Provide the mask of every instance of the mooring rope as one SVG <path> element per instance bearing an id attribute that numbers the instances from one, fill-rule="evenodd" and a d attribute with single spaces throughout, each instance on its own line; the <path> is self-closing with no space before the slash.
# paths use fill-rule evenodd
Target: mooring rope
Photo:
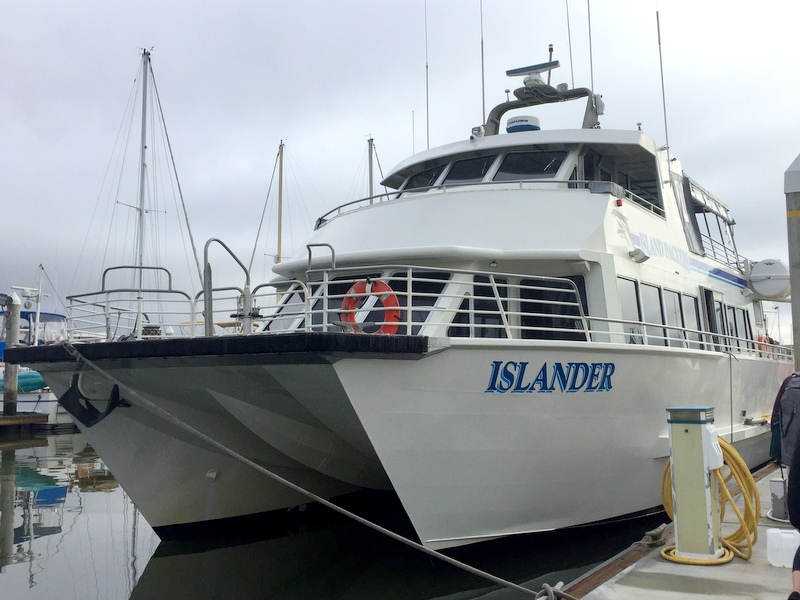
<path id="1" fill-rule="evenodd" d="M 118 381 L 109 373 L 81 354 L 71 343 L 64 341 L 62 345 L 78 363 L 78 371 L 82 370 L 82 364 L 90 367 L 115 384 L 126 390 L 125 396 L 136 399 L 136 404 L 161 418 L 208 443 L 224 453 L 297 492 L 329 508 L 395 540 L 463 570 L 494 583 L 536 598 L 576 600 L 573 596 L 547 585 L 539 593 L 481 570 L 436 551 L 396 533 L 345 509 L 283 478 L 191 426 L 149 400 L 136 391 Z"/>

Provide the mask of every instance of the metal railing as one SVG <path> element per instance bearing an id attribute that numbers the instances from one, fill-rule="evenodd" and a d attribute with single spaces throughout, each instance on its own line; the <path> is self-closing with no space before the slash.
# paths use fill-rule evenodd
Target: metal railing
<path id="1" fill-rule="evenodd" d="M 260 284 L 251 291 L 249 319 L 244 319 L 244 288 L 229 287 L 207 290 L 192 297 L 178 290 L 119 288 L 70 297 L 69 326 L 71 340 L 85 341 L 203 336 L 208 316 L 213 324 L 213 335 L 257 334 L 274 335 L 299 331 L 338 332 L 411 335 L 458 338 L 492 338 L 562 342 L 591 342 L 719 352 L 790 361 L 793 352 L 787 347 L 721 333 L 657 323 L 606 318 L 585 314 L 580 290 L 572 279 L 464 270 L 446 270 L 400 265 L 378 265 L 353 269 L 317 269 L 308 271 L 308 282 L 292 280 Z M 388 285 L 391 290 L 374 292 L 365 284 L 380 281 Z"/>

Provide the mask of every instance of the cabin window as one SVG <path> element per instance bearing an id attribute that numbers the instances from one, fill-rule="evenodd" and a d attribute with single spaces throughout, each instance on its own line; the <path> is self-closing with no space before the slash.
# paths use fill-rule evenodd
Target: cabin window
<path id="1" fill-rule="evenodd" d="M 495 181 L 510 181 L 545 178 L 551 178 L 555 176 L 567 155 L 567 151 L 559 150 L 547 150 L 539 148 L 533 151 L 523 152 L 511 152 L 505 155 L 493 179 Z"/>
<path id="2" fill-rule="evenodd" d="M 293 324 L 298 318 L 302 319 L 298 327 L 303 329 L 304 325 L 304 293 L 295 287 L 289 294 L 285 295 L 282 303 L 273 309 L 262 308 L 262 318 L 268 319 L 263 329 L 265 331 L 280 331 L 292 329 Z"/>
<path id="3" fill-rule="evenodd" d="M 490 155 L 456 161 L 448 173 L 443 183 L 446 185 L 461 185 L 481 182 L 496 159 L 496 155 Z"/>
<path id="4" fill-rule="evenodd" d="M 726 305 L 727 319 L 727 332 L 731 339 L 729 340 L 731 345 L 737 347 L 739 344 L 737 339 L 739 336 L 737 328 L 735 312 L 735 307 L 729 306 Z"/>
<path id="5" fill-rule="evenodd" d="M 623 328 L 627 343 L 635 344 L 639 344 L 643 343 L 642 330 L 640 325 L 641 319 L 636 281 L 619 277 L 617 280 L 620 303 L 620 315 L 623 322 Z"/>
<path id="6" fill-rule="evenodd" d="M 734 222 L 725 206 L 688 177 L 684 176 L 684 185 L 683 190 L 687 209 L 694 217 L 693 221 L 689 224 L 692 230 L 690 241 L 692 249 L 729 266 L 738 267 L 738 254 L 733 239 L 731 228 Z M 702 248 L 697 248 L 696 237 L 699 236 Z"/>
<path id="7" fill-rule="evenodd" d="M 649 324 L 645 326 L 645 331 L 648 345 L 665 345 L 665 330 L 661 327 L 654 326 L 657 324 L 663 324 L 660 289 L 655 286 L 647 284 L 642 284 L 640 288 L 643 316 L 643 321 Z"/>
<path id="8" fill-rule="evenodd" d="M 667 330 L 667 342 L 670 347 L 683 347 L 683 332 L 682 330 L 684 326 L 681 296 L 678 292 L 664 289 L 663 292 L 663 297 L 665 324 L 669 327 Z"/>
<path id="9" fill-rule="evenodd" d="M 422 325 L 427 319 L 433 307 L 443 291 L 446 283 L 450 277 L 450 273 L 436 272 L 413 272 L 412 277 L 411 296 L 412 306 L 411 317 L 412 325 L 410 334 L 415 335 L 419 333 Z M 408 272 L 398 272 L 392 274 L 389 284 L 398 299 L 401 310 L 401 322 L 396 333 L 400 335 L 405 335 L 409 334 L 406 323 L 407 319 L 408 281 Z"/>
<path id="10" fill-rule="evenodd" d="M 499 307 L 507 314 L 508 308 L 508 282 L 504 279 L 476 275 L 474 278 L 473 295 L 464 298 L 457 314 L 448 330 L 448 337 L 507 338 L 507 333 Z"/>
<path id="11" fill-rule="evenodd" d="M 706 290 L 707 309 L 709 312 L 709 323 L 711 331 L 719 335 L 713 336 L 716 351 L 721 351 L 722 347 L 725 342 L 721 335 L 725 336 L 726 331 L 725 316 L 724 308 L 721 300 L 714 297 L 713 292 Z"/>
<path id="12" fill-rule="evenodd" d="M 410 177 L 406 185 L 402 190 L 406 191 L 413 189 L 425 188 L 433 186 L 435 184 L 446 165 L 441 165 L 439 166 L 425 170 Z"/>
<path id="13" fill-rule="evenodd" d="M 569 278 L 576 284 L 576 288 L 564 281 L 523 279 L 520 283 L 520 306 L 522 333 L 523 339 L 541 339 L 587 341 L 587 336 L 581 316 L 581 307 L 585 312 L 586 302 L 584 277 L 579 276 Z"/>
<path id="14" fill-rule="evenodd" d="M 749 316 L 745 310 L 741 308 L 735 308 L 735 318 L 738 337 L 744 340 L 752 340 L 752 333 L 749 324 Z M 746 347 L 749 345 L 743 341 L 741 343 L 742 347 Z"/>
<path id="15" fill-rule="evenodd" d="M 661 195 L 661 185 L 655 156 L 643 148 L 636 146 L 609 144 L 594 144 L 585 148 L 579 162 L 579 178 L 585 181 L 610 181 L 618 184 L 627 192 L 626 196 L 636 204 L 663 217 L 664 211 Z"/>
<path id="16" fill-rule="evenodd" d="M 699 302 L 697 297 L 685 295 L 683 297 L 684 302 L 683 305 L 684 309 L 685 327 L 689 330 L 693 330 L 696 332 L 687 331 L 686 336 L 689 348 L 698 349 L 702 348 L 700 333 L 696 333 L 701 329 L 700 322 Z"/>

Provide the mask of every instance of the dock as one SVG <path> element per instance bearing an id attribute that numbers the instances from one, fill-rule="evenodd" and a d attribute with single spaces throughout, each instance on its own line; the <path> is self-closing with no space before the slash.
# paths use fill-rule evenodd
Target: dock
<path id="1" fill-rule="evenodd" d="M 20 412 L 14 415 L 4 415 L 0 414 L 0 443 L 9 442 L 15 442 L 21 439 L 31 438 L 37 429 L 48 423 L 48 415 L 39 413 Z"/>
<path id="2" fill-rule="evenodd" d="M 641 542 L 612 558 L 564 587 L 563 591 L 577 598 L 588 600 L 690 600 L 694 598 L 707 600 L 740 598 L 750 600 L 786 600 L 792 590 L 791 568 L 773 566 L 767 559 L 767 528 L 793 529 L 790 523 L 771 519 L 768 515 L 772 507 L 770 480 L 782 478 L 781 469 L 773 463 L 754 473 L 761 502 L 761 514 L 758 523 L 758 535 L 751 560 L 734 557 L 730 563 L 710 566 L 680 564 L 666 560 L 659 554 L 664 544 L 654 547 Z M 726 537 L 738 529 L 739 523 L 733 511 L 727 510 L 721 526 L 721 534 Z M 664 531 L 663 541 L 667 545 L 673 543 L 671 524 Z"/>

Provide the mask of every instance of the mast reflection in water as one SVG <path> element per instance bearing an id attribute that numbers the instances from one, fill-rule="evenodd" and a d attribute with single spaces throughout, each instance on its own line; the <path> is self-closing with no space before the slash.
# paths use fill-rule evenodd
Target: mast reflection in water
<path id="1" fill-rule="evenodd" d="M 318 505 L 264 517 L 228 530 L 204 530 L 191 540 L 161 542 L 81 434 L 50 436 L 37 442 L 40 446 L 3 450 L 0 495 L 0 597 L 19 599 L 181 599 L 226 598 L 430 600 L 448 598 L 520 599 L 521 593 L 510 591 L 423 554 Z M 544 583 L 568 582 L 635 542 L 665 519 L 661 513 L 644 518 L 602 526 L 516 537 L 449 550 L 448 554 L 480 569 L 538 591 Z M 393 508 L 400 506 L 390 494 L 367 495 L 366 513 L 379 515 L 389 527 L 405 535 L 412 535 L 409 522 Z"/>

